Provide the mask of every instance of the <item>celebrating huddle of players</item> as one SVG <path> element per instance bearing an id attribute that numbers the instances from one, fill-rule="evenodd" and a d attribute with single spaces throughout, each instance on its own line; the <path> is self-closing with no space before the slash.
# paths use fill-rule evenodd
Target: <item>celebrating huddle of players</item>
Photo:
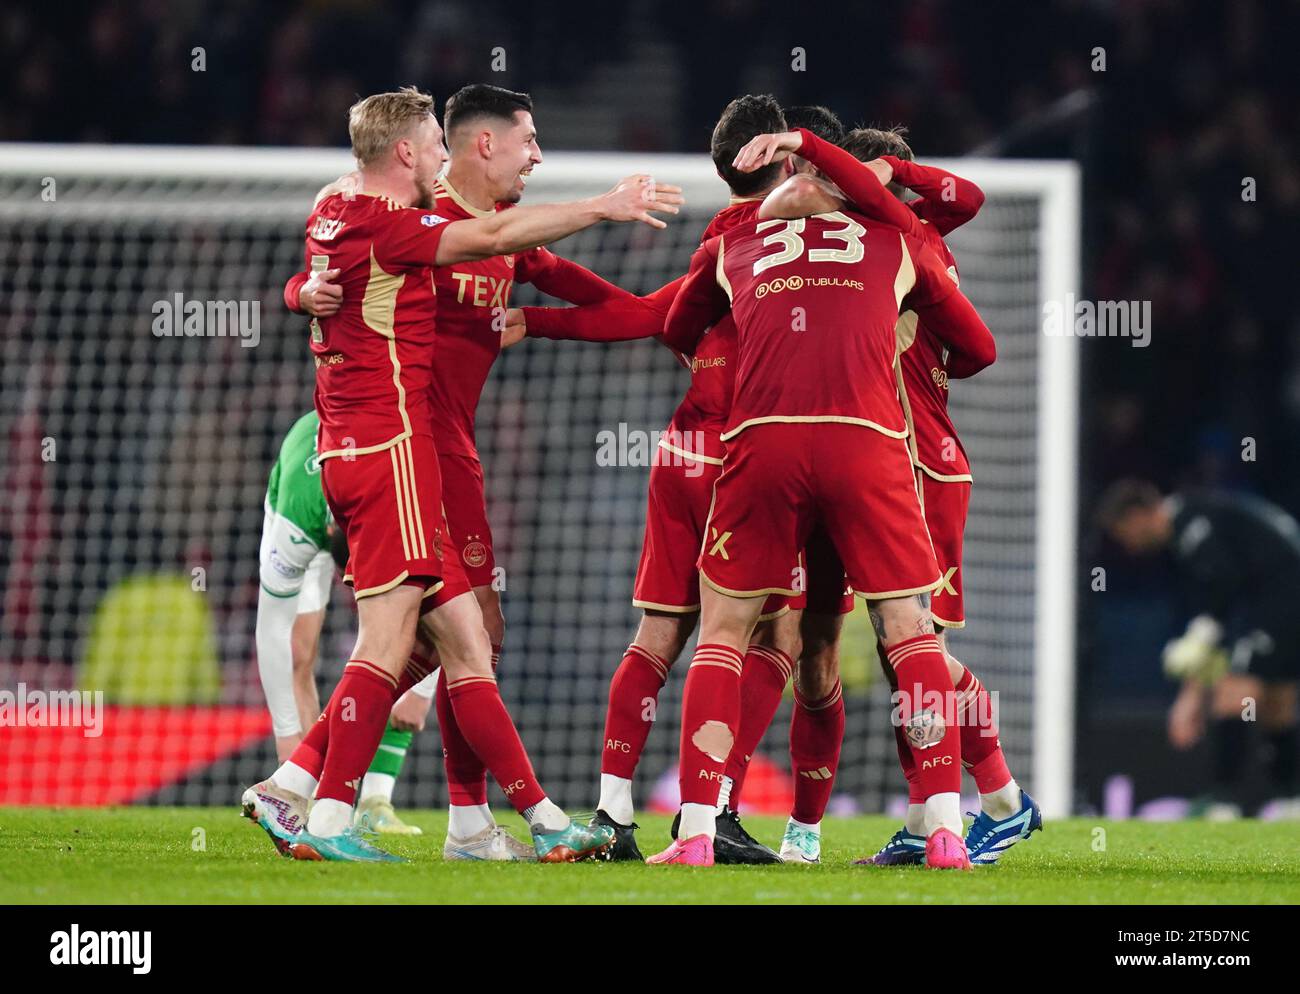
<path id="1" fill-rule="evenodd" d="M 670 844 L 647 864 L 819 862 L 821 829 L 845 730 L 837 651 L 843 615 L 865 600 L 894 695 L 894 731 L 910 797 L 906 823 L 867 864 L 963 868 L 990 863 L 1042 825 L 1039 810 L 1009 773 L 982 683 L 949 652 L 943 632 L 963 625 L 960 549 L 972 476 L 946 408 L 949 380 L 972 375 L 995 360 L 994 339 L 962 292 L 943 235 L 974 217 L 984 198 L 974 183 L 915 161 L 898 131 L 845 130 L 824 108 L 782 110 L 771 96 L 743 96 L 729 103 L 712 134 L 711 155 L 733 198 L 708 226 L 687 274 L 645 297 L 636 297 L 540 247 L 603 220 L 661 226 L 683 201 L 678 188 L 633 175 L 599 198 L 514 208 L 540 155 L 528 96 L 479 83 L 455 93 L 445 108 L 450 167 L 430 97 L 410 88 L 360 100 L 348 122 L 360 175 L 323 190 L 306 225 L 306 269 L 286 285 L 286 304 L 312 316 L 320 488 L 348 552 L 344 580 L 354 587 L 359 619 L 358 643 L 326 708 L 269 778 L 244 792 L 244 812 L 266 830 L 281 853 L 298 859 L 397 860 L 365 839 L 365 829 L 401 823 L 356 798 L 359 784 L 417 685 L 436 702 L 451 802 L 445 859 L 638 859 L 631 780 L 652 725 L 646 714 L 699 623 L 698 642 L 686 676 L 680 743 L 681 812 Z M 656 337 L 692 370 L 691 385 L 665 433 L 650 475 L 646 532 L 632 600 L 645 614 L 611 684 L 596 818 L 580 826 L 545 795 L 498 691 L 494 673 L 504 636 L 473 416 L 495 355 L 522 336 L 600 341 Z M 736 815 L 747 766 L 793 676 L 795 703 L 790 736 L 796 799 L 778 854 L 751 838 Z M 530 828 L 531 847 L 497 827 L 486 801 L 488 771 Z M 577 307 L 507 309 L 513 279 L 523 279 Z M 306 574 L 263 537 L 263 586 Z M 963 766 L 977 782 L 981 812 L 965 830 L 958 804 Z"/>

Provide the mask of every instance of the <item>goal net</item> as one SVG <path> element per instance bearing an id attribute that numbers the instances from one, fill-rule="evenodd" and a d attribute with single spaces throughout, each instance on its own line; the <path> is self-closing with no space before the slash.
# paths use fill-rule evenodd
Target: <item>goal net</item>
<path id="1" fill-rule="evenodd" d="M 302 262 L 302 223 L 318 186 L 352 167 L 346 153 L 328 151 L 0 145 L 0 436 L 6 447 L 0 470 L 0 804 L 229 803 L 275 765 L 253 647 L 262 505 L 269 469 L 285 431 L 313 402 L 306 322 L 284 310 L 280 288 Z M 966 539 L 967 628 L 952 637 L 952 648 L 998 695 L 1003 744 L 1014 772 L 1052 813 L 1067 811 L 1072 788 L 1076 379 L 1071 341 L 1041 334 L 1042 303 L 1077 290 L 1078 178 L 1071 164 L 966 160 L 948 164 L 981 185 L 989 197 L 977 220 L 950 237 L 966 291 L 998 338 L 998 363 L 952 389 L 952 409 L 976 476 Z M 597 464 L 599 433 L 661 431 L 689 381 L 666 349 L 650 341 L 609 345 L 528 341 L 502 355 L 484 393 L 477 423 L 507 625 L 499 684 L 549 794 L 579 811 L 595 804 L 607 686 L 638 621 L 629 595 L 641 542 L 648 468 Z M 634 170 L 684 185 L 691 206 L 662 232 L 631 225 L 597 227 L 560 243 L 558 251 L 633 292 L 648 292 L 680 275 L 725 190 L 705 156 L 550 154 L 529 185 L 530 203 L 596 193 Z M 846 742 L 831 812 L 887 810 L 904 792 L 864 611 L 856 609 L 845 638 Z M 641 805 L 673 809 L 682 662 L 666 687 L 638 777 Z M 789 803 L 788 699 L 768 735 L 745 795 L 752 811 Z M 447 802 L 436 721 L 417 736 L 394 801 L 431 807 Z M 321 642 L 318 678 L 323 700 L 336 682 L 356 631 L 350 594 L 337 583 Z M 226 303 L 227 335 L 164 335 L 160 324 L 190 301 Z M 517 287 L 515 303 L 541 302 L 531 287 Z"/>

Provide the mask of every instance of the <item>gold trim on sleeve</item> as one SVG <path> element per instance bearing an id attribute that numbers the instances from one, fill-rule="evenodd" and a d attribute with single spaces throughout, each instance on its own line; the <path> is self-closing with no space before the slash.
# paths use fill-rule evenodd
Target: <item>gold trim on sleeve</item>
<path id="1" fill-rule="evenodd" d="M 728 297 L 729 301 L 733 301 L 733 294 L 732 289 L 724 269 L 724 236 L 719 236 L 718 250 L 718 254 L 715 271 L 716 280 Z"/>
<path id="2" fill-rule="evenodd" d="M 916 281 L 915 266 L 907 246 L 904 236 L 900 230 L 899 235 L 902 254 L 898 271 L 895 278 L 894 287 L 896 306 L 901 308 L 901 300 L 914 288 Z"/>

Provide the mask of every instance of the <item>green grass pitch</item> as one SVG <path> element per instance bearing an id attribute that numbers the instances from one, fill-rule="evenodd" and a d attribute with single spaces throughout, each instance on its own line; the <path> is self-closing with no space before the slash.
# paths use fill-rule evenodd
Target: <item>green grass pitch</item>
<path id="1" fill-rule="evenodd" d="M 1300 852 L 1294 823 L 1145 823 L 1074 819 L 1048 823 L 1045 831 L 1018 845 L 1000 866 L 962 873 L 852 866 L 852 860 L 874 851 L 897 826 L 886 817 L 828 818 L 823 829 L 824 849 L 822 866 L 664 868 L 630 864 L 531 865 L 445 863 L 440 859 L 446 816 L 436 811 L 402 812 L 426 833 L 420 838 L 385 841 L 388 848 L 412 860 L 405 866 L 301 863 L 278 858 L 264 834 L 232 808 L 138 808 L 102 809 L 0 808 L 0 903 L 38 903 L 610 903 L 875 903 L 1300 903 Z M 641 815 L 640 845 L 649 854 L 667 840 L 668 818 Z M 748 830 L 770 844 L 778 842 L 784 819 L 746 817 Z M 522 838 L 522 825 L 514 813 L 502 812 L 499 821 Z"/>

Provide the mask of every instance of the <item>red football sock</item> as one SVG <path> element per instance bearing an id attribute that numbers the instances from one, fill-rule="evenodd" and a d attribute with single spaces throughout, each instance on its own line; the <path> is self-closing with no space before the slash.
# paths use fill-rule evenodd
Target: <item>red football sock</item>
<path id="1" fill-rule="evenodd" d="M 908 787 L 909 795 L 909 804 L 920 804 L 924 802 L 916 772 L 916 768 L 911 749 L 902 726 L 900 722 L 893 727 L 897 756 Z M 893 700 L 898 688 L 897 676 L 888 661 L 888 655 L 882 643 L 877 639 L 876 647 L 881 668 L 888 682 Z"/>
<path id="2" fill-rule="evenodd" d="M 695 652 L 684 686 L 679 775 L 682 803 L 716 804 L 722 776 L 735 738 L 740 708 L 740 684 L 743 656 L 739 650 L 720 644 L 699 644 Z"/>
<path id="3" fill-rule="evenodd" d="M 355 659 L 349 661 L 331 700 L 329 711 L 329 741 L 316 798 L 335 799 L 352 806 L 360 782 L 371 762 L 382 737 L 393 703 L 398 680 L 370 662 Z"/>
<path id="4" fill-rule="evenodd" d="M 329 740 L 330 710 L 335 698 L 331 696 L 320 716 L 304 736 L 290 757 L 290 761 L 305 770 L 318 780 L 321 776 Z M 430 659 L 422 652 L 422 648 L 418 643 L 394 689 L 394 701 L 430 673 Z"/>
<path id="5" fill-rule="evenodd" d="M 632 778 L 648 737 L 654 718 L 659 693 L 666 682 L 669 665 L 664 659 L 633 643 L 628 648 L 611 681 L 604 735 L 604 745 L 601 762 L 601 772 L 626 779 Z"/>
<path id="6" fill-rule="evenodd" d="M 435 685 L 434 703 L 443 747 L 444 769 L 449 791 L 449 804 L 456 806 L 474 806 L 487 804 L 486 768 L 465 739 L 457 721 L 448 693 L 445 672 Z M 491 666 L 495 674 L 499 659 L 500 645 L 492 645 Z M 431 648 L 432 658 L 435 665 L 439 664 L 436 651 Z"/>
<path id="7" fill-rule="evenodd" d="M 900 723 L 894 727 L 895 744 L 901 768 L 908 786 L 908 804 L 919 804 L 924 803 L 924 796 L 922 795 L 914 758 L 903 727 Z"/>
<path id="8" fill-rule="evenodd" d="M 543 800 L 546 796 L 537 780 L 522 742 L 501 698 L 495 677 L 485 676 L 468 676 L 448 683 L 447 692 L 457 725 L 468 745 L 501 787 L 513 807 L 520 813 Z M 484 803 L 467 799 L 466 803 Z"/>
<path id="9" fill-rule="evenodd" d="M 837 679 L 830 693 L 820 701 L 808 701 L 795 688 L 795 705 L 791 721 L 790 746 L 795 785 L 792 817 L 803 824 L 819 824 L 828 805 L 841 752 L 845 723 L 845 714 L 841 682 Z"/>
<path id="10" fill-rule="evenodd" d="M 296 747 L 290 757 L 290 761 L 305 770 L 318 780 L 324 765 L 325 754 L 329 738 L 330 717 L 335 697 L 331 696 L 321 714 Z"/>
<path id="11" fill-rule="evenodd" d="M 954 688 L 943 650 L 933 634 L 914 637 L 897 643 L 888 650 L 888 658 L 898 677 L 899 714 L 916 766 L 922 800 L 938 793 L 959 792 L 961 781 L 960 734 L 952 727 L 956 722 Z"/>
<path id="12" fill-rule="evenodd" d="M 1000 745 L 997 726 L 990 696 L 982 684 L 967 667 L 956 685 L 956 709 L 960 727 L 961 755 L 964 764 L 975 780 L 979 794 L 991 793 L 1004 787 L 1012 778 Z"/>
<path id="13" fill-rule="evenodd" d="M 774 718 L 793 669 L 793 663 L 787 654 L 777 649 L 751 644 L 744 659 L 740 683 L 740 714 L 738 731 L 724 774 L 733 780 L 728 803 L 732 810 L 739 810 L 740 796 L 750 760 Z"/>
<path id="14" fill-rule="evenodd" d="M 443 749 L 444 766 L 448 787 L 450 804 L 460 806 L 482 805 L 487 803 L 486 768 L 466 739 L 456 719 L 444 671 L 436 686 L 435 705 Z"/>

